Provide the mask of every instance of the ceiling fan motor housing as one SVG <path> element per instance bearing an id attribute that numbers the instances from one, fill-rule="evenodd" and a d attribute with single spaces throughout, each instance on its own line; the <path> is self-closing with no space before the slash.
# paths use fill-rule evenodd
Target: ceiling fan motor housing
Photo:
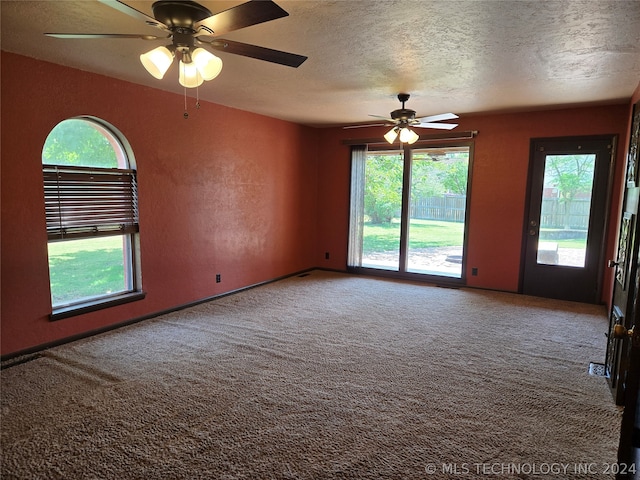
<path id="1" fill-rule="evenodd" d="M 153 3 L 152 8 L 155 19 L 167 26 L 170 30 L 179 29 L 190 29 L 191 33 L 195 33 L 194 25 L 198 22 L 213 15 L 210 10 L 195 2 L 191 1 L 160 0 Z"/>
<path id="2" fill-rule="evenodd" d="M 410 109 L 406 109 L 398 109 L 391 112 L 391 118 L 398 121 L 403 122 L 408 122 L 415 119 L 416 111 Z"/>
<path id="3" fill-rule="evenodd" d="M 410 98 L 410 94 L 404 93 L 399 93 L 397 97 L 402 104 L 402 108 L 392 111 L 390 115 L 392 119 L 397 121 L 400 126 L 407 126 L 410 122 L 415 121 L 416 111 L 409 109 L 405 109 L 405 102 Z"/>

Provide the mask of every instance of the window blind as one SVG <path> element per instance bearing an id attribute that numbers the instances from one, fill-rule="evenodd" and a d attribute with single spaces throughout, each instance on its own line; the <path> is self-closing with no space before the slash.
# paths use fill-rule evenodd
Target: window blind
<path id="1" fill-rule="evenodd" d="M 47 231 L 49 240 L 133 233 L 138 231 L 138 214 L 136 174 L 135 170 L 49 165 L 43 165 L 44 189 Z"/>

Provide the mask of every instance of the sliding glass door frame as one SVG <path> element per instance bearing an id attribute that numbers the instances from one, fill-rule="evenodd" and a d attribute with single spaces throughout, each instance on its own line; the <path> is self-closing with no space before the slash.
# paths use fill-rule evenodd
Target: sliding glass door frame
<path id="1" fill-rule="evenodd" d="M 440 141 L 436 143 L 430 142 L 418 142 L 412 145 L 403 144 L 402 149 L 395 145 L 391 146 L 385 145 L 369 145 L 367 152 L 380 152 L 403 151 L 403 172 L 401 206 L 399 255 L 398 271 L 362 266 L 347 265 L 347 271 L 355 273 L 363 273 L 386 277 L 417 280 L 446 285 L 466 285 L 468 226 L 470 215 L 471 184 L 473 161 L 474 145 L 472 141 Z M 465 212 L 461 266 L 461 274 L 460 278 L 441 275 L 413 272 L 407 271 L 408 261 L 411 190 L 412 180 L 412 159 L 414 150 L 433 148 L 449 148 L 451 147 L 467 147 L 469 152 L 466 189 Z M 350 217 L 355 213 L 351 208 Z M 355 239 L 350 235 L 350 243 Z M 354 222 L 354 218 L 350 218 L 350 222 Z M 349 246 L 350 251 L 353 246 Z"/>

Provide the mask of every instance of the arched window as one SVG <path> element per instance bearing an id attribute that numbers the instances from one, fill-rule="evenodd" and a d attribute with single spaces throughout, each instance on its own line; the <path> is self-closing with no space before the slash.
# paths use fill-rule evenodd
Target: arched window
<path id="1" fill-rule="evenodd" d="M 114 127 L 101 120 L 91 117 L 78 117 L 62 121 L 48 135 L 43 148 L 42 156 L 48 241 L 49 268 L 52 305 L 52 319 L 59 319 L 112 305 L 142 298 L 139 255 L 137 189 L 135 163 L 132 151 L 126 140 Z"/>

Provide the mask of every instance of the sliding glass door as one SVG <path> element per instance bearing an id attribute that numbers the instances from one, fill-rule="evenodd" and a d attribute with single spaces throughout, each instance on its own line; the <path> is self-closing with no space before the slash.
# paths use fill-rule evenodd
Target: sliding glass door
<path id="1" fill-rule="evenodd" d="M 402 150 L 366 151 L 354 149 L 352 161 L 351 220 L 349 266 L 353 268 L 373 269 L 411 275 L 443 276 L 452 279 L 463 279 L 465 230 L 467 214 L 467 188 L 471 149 L 471 145 L 449 145 L 440 147 L 406 147 Z"/>
<path id="2" fill-rule="evenodd" d="M 408 215 L 408 238 L 407 271 L 412 272 L 461 278 L 466 212 L 466 195 L 469 159 L 469 146 L 463 147 L 411 149 L 411 174 L 410 199 Z"/>
<path id="3" fill-rule="evenodd" d="M 398 271 L 400 263 L 400 246 L 403 179 L 403 151 L 392 151 L 390 152 L 369 152 L 366 159 L 364 189 L 364 230 L 362 238 L 362 266 L 367 267 Z"/>

